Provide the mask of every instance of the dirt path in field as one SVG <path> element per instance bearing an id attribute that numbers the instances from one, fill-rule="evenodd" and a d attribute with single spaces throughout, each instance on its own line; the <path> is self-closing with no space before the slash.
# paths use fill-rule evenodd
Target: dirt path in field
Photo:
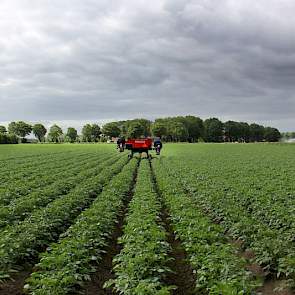
<path id="1" fill-rule="evenodd" d="M 162 222 L 167 233 L 167 240 L 171 247 L 171 251 L 170 255 L 173 259 L 168 266 L 173 272 L 169 273 L 165 279 L 164 283 L 169 286 L 173 285 L 177 288 L 171 292 L 174 295 L 190 295 L 195 294 L 195 285 L 196 279 L 193 270 L 188 261 L 187 255 L 180 242 L 175 236 L 171 223 L 169 219 L 170 217 L 168 211 L 163 202 L 163 199 L 157 183 L 156 177 L 152 166 L 150 161 L 151 171 L 155 190 L 162 205 L 162 209 L 161 216 Z"/>
<path id="2" fill-rule="evenodd" d="M 103 295 L 107 295 L 116 294 L 111 288 L 105 289 L 103 287 L 104 283 L 111 279 L 114 279 L 114 274 L 112 271 L 113 265 L 112 261 L 115 256 L 121 252 L 122 246 L 118 242 L 118 238 L 123 235 L 123 228 L 125 217 L 128 211 L 128 206 L 133 196 L 137 178 L 138 169 L 140 162 L 139 160 L 137 168 L 134 175 L 130 190 L 127 197 L 124 201 L 123 207 L 118 217 L 117 224 L 115 229 L 113 233 L 108 242 L 108 246 L 106 247 L 105 252 L 99 264 L 95 265 L 96 271 L 91 277 L 91 281 L 87 282 L 84 286 L 82 290 L 82 294 L 92 295 L 96 295 L 98 294 Z M 77 294 L 76 292 L 72 294 Z"/>

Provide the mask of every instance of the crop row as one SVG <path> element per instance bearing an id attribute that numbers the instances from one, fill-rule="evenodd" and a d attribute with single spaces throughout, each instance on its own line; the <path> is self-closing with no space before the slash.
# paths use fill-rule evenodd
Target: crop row
<path id="1" fill-rule="evenodd" d="M 68 151 L 60 151 L 52 153 L 43 153 L 36 151 L 32 154 L 23 154 L 22 152 L 18 153 L 22 156 L 16 156 L 14 153 L 12 157 L 7 157 L 7 156 L 1 159 L 0 166 L 1 167 L 3 167 L 12 164 L 16 164 L 20 165 L 24 164 L 27 165 L 30 160 L 40 159 L 38 158 L 52 157 L 52 155 L 56 155 L 57 156 L 67 154 L 70 152 Z"/>
<path id="2" fill-rule="evenodd" d="M 90 279 L 90 274 L 95 271 L 95 264 L 100 262 L 109 238 L 116 225 L 116 221 L 124 200 L 127 196 L 131 188 L 137 165 L 137 160 L 134 159 L 123 168 L 122 172 L 113 178 L 92 204 L 90 208 L 81 213 L 74 224 L 63 234 L 58 243 L 51 244 L 47 252 L 41 255 L 41 260 L 36 266 L 37 271 L 33 273 L 24 287 L 33 294 L 38 295 L 45 294 L 43 295 L 57 294 L 61 295 L 71 293 L 76 286 L 81 285 L 83 281 Z"/>
<path id="3" fill-rule="evenodd" d="M 271 171 L 270 167 L 266 169 L 269 174 L 251 166 L 251 169 L 255 169 L 255 176 L 244 171 L 241 171 L 239 163 L 235 168 L 232 168 L 225 172 L 224 166 L 215 165 L 213 175 L 210 169 L 203 171 L 198 166 L 198 169 L 192 169 L 194 160 L 183 168 L 179 162 L 175 165 L 179 167 L 184 175 L 189 175 L 189 178 L 185 177 L 186 181 L 197 189 L 200 194 L 212 195 L 218 193 L 220 199 L 228 199 L 237 204 L 241 210 L 245 211 L 250 215 L 254 215 L 256 220 L 270 228 L 279 231 L 282 240 L 288 240 L 295 235 L 295 220 L 294 209 L 295 205 L 294 192 L 295 186 L 292 190 L 292 184 L 285 183 L 280 171 Z M 210 181 L 199 181 L 197 176 L 201 174 L 210 177 Z M 276 175 L 275 179 L 269 180 L 271 174 Z M 219 171 L 219 175 L 215 174 Z"/>
<path id="4" fill-rule="evenodd" d="M 53 159 L 55 160 L 47 161 L 44 163 L 39 163 L 36 159 L 34 162 L 36 166 L 31 169 L 22 169 L 17 166 L 12 166 L 8 167 L 9 171 L 1 174 L 1 178 L 3 182 L 1 183 L 0 188 L 6 188 L 11 186 L 11 182 L 25 181 L 30 181 L 38 176 L 43 176 L 49 174 L 53 171 L 63 167 L 63 163 L 66 165 L 73 164 L 77 161 L 81 161 L 85 159 L 85 160 L 95 156 L 92 154 L 76 154 L 74 158 L 69 157 L 69 155 L 64 155 L 64 157 L 58 157 Z"/>
<path id="5" fill-rule="evenodd" d="M 32 171 L 41 165 L 51 164 L 49 163 L 56 162 L 59 158 L 60 160 L 70 158 L 74 158 L 77 153 L 69 152 L 56 152 L 58 153 L 42 154 L 30 157 L 24 157 L 22 161 L 21 162 L 17 159 L 19 158 L 8 160 L 1 160 L 1 177 L 6 175 L 8 176 L 12 176 L 13 178 L 13 173 L 11 173 L 12 171 L 17 170 L 22 172 L 22 173 L 26 171 Z M 79 153 L 77 154 L 81 154 L 83 153 Z"/>
<path id="6" fill-rule="evenodd" d="M 245 269 L 245 261 L 237 255 L 234 247 L 226 239 L 223 228 L 213 222 L 205 215 L 185 192 L 179 182 L 179 178 L 167 173 L 167 168 L 158 159 L 153 165 L 160 191 L 171 216 L 171 223 L 177 238 L 181 241 L 188 256 L 190 263 L 193 268 L 196 275 L 196 287 L 199 292 L 203 292 L 211 294 L 250 294 L 257 283 L 252 280 L 249 274 Z"/>
<path id="7" fill-rule="evenodd" d="M 161 223 L 160 217 L 161 207 L 152 183 L 150 167 L 148 160 L 142 160 L 138 175 L 134 196 L 130 203 L 126 220 L 127 224 L 124 228 L 124 234 L 118 241 L 124 247 L 121 251 L 113 260 L 116 279 L 108 281 L 107 286 L 114 286 L 115 290 L 119 294 L 131 295 L 136 294 L 169 294 L 173 286 L 165 286 L 163 280 L 166 274 L 170 271 L 167 266 L 169 259 L 170 247 L 166 240 L 166 233 Z"/>
<path id="8" fill-rule="evenodd" d="M 0 207 L 0 228 L 13 222 L 23 220 L 29 216 L 31 212 L 45 206 L 52 201 L 68 193 L 84 180 L 99 174 L 104 166 L 108 166 L 114 163 L 119 157 L 114 157 L 110 159 L 102 157 L 84 165 L 79 162 L 75 168 L 65 170 L 66 172 L 61 174 L 57 174 L 59 180 L 50 185 L 46 186 L 44 189 L 40 188 L 40 190 L 36 191 L 15 200 L 7 206 Z"/>
<path id="9" fill-rule="evenodd" d="M 83 166 L 96 161 L 104 158 L 104 155 L 100 155 L 102 156 L 96 158 L 92 157 L 85 158 L 79 159 L 72 163 L 64 163 L 62 167 L 53 171 L 48 173 L 48 175 L 45 171 L 43 176 L 34 175 L 31 181 L 25 180 L 14 181 L 16 182 L 11 181 L 9 189 L 3 189 L 0 193 L 0 204 L 6 206 L 15 200 L 21 199 L 25 196 L 31 193 L 36 193 L 42 194 L 42 190 L 46 189 L 57 181 L 61 179 L 72 176 L 80 172 Z"/>
<path id="10" fill-rule="evenodd" d="M 212 219 L 219 220 L 223 228 L 234 238 L 243 241 L 243 248 L 250 249 L 255 252 L 255 262 L 261 265 L 267 270 L 273 273 L 278 277 L 286 277 L 292 285 L 295 283 L 295 254 L 294 238 L 295 234 L 294 225 L 294 213 L 289 215 L 287 211 L 284 212 L 282 206 L 274 202 L 271 207 L 268 194 L 250 197 L 247 197 L 242 194 L 233 193 L 230 189 L 226 189 L 225 184 L 206 178 L 198 177 L 188 168 L 183 168 L 179 162 L 177 163 L 172 161 L 169 163 L 165 162 L 165 167 L 170 174 L 175 179 L 180 179 L 183 187 L 191 194 L 193 201 L 200 206 L 211 215 Z M 275 220 L 271 221 L 271 217 L 272 213 Z"/>
<path id="11" fill-rule="evenodd" d="M 81 211 L 90 205 L 93 200 L 102 189 L 110 180 L 116 174 L 120 172 L 127 161 L 126 157 L 121 159 L 111 166 L 104 167 L 100 174 L 89 178 L 80 183 L 75 189 L 68 194 L 50 203 L 45 207 L 35 211 L 34 213 L 23 221 L 16 225 L 6 226 L 4 230 L 0 232 L 0 258 L 1 264 L 0 275 L 0 279 L 9 277 L 11 272 L 19 264 L 33 256 L 34 257 L 41 250 L 51 242 L 57 239 L 59 234 L 66 230 Z"/>

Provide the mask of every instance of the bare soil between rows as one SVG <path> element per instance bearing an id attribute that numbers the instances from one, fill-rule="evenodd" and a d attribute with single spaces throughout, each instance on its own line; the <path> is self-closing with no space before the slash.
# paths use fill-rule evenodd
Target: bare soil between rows
<path id="1" fill-rule="evenodd" d="M 26 279 L 28 278 L 32 271 L 32 269 L 28 269 L 30 270 L 24 270 L 19 272 L 14 276 L 12 276 L 12 280 L 10 280 L 1 285 L 0 286 L 0 295 L 23 295 L 23 289 L 25 282 Z"/>

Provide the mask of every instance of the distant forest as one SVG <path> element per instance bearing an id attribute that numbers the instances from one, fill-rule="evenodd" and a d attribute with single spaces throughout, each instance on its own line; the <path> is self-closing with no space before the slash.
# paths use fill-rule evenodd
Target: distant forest
<path id="1" fill-rule="evenodd" d="M 154 121 L 143 119 L 139 119 L 111 122 L 107 123 L 102 126 L 95 124 L 85 124 L 80 135 L 74 127 L 68 127 L 65 133 L 61 127 L 55 124 L 47 130 L 44 125 L 40 123 L 32 125 L 22 121 L 12 122 L 6 127 L 0 125 L 0 143 L 5 144 L 28 142 L 26 137 L 32 133 L 36 138 L 36 142 L 53 142 L 57 143 L 68 142 L 72 143 L 79 142 L 105 142 L 113 138 L 121 137 L 132 138 L 148 137 L 150 136 L 159 137 L 165 142 L 264 142 L 276 142 L 280 140 L 282 136 L 278 129 L 271 127 L 266 127 L 255 123 L 249 124 L 245 122 L 241 122 L 231 121 L 223 122 L 216 118 L 210 118 L 203 121 L 200 117 L 191 116 L 183 116 L 159 118 Z M 291 133 L 287 136 L 293 136 L 295 134 Z"/>

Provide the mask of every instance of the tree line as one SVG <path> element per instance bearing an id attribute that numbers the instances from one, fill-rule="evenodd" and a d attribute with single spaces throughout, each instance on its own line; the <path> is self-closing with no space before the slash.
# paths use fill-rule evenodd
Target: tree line
<path id="1" fill-rule="evenodd" d="M 139 119 L 110 122 L 103 125 L 102 127 L 97 124 L 87 124 L 83 126 L 80 136 L 74 127 L 69 127 L 65 133 L 60 126 L 54 124 L 47 130 L 44 125 L 40 123 L 32 125 L 23 121 L 13 122 L 9 124 L 7 130 L 5 126 L 0 126 L 0 143 L 11 143 L 26 142 L 26 136 L 33 133 L 39 142 L 68 142 L 72 143 L 77 142 L 104 142 L 111 138 L 117 137 L 134 138 L 152 136 L 159 137 L 166 142 L 260 142 L 264 141 L 271 142 L 276 142 L 280 140 L 281 134 L 278 129 L 271 127 L 266 127 L 255 123 L 249 124 L 245 122 L 241 122 L 231 121 L 223 122 L 216 118 L 211 118 L 204 120 L 198 117 L 192 116 L 179 116 L 175 117 L 158 118 L 154 121 L 143 119 Z"/>

